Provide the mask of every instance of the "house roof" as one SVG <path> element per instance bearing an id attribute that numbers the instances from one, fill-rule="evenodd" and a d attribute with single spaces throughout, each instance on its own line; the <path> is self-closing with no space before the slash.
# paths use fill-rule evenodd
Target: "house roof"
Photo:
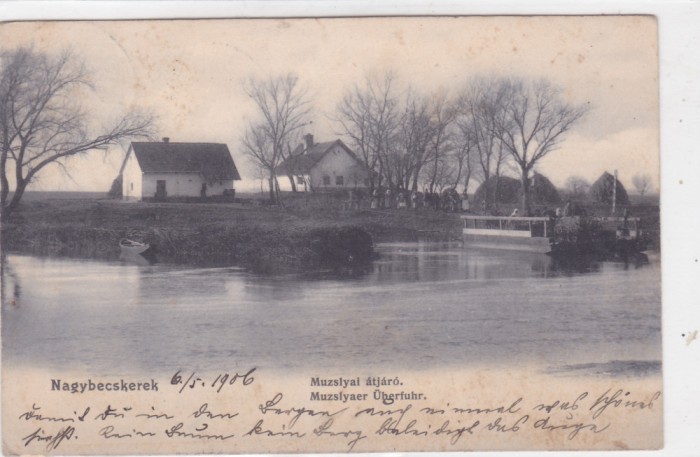
<path id="1" fill-rule="evenodd" d="M 131 146 L 142 172 L 147 173 L 201 173 L 208 181 L 231 180 L 240 180 L 241 178 L 226 144 L 212 143 L 184 143 L 162 142 L 132 142 Z"/>
<path id="2" fill-rule="evenodd" d="M 281 175 L 292 174 L 306 174 L 319 162 L 332 147 L 338 144 L 352 157 L 359 162 L 356 156 L 340 139 L 334 141 L 318 143 L 314 144 L 309 151 L 303 153 L 304 146 L 300 145 L 292 152 L 291 156 L 277 167 L 276 172 Z"/>

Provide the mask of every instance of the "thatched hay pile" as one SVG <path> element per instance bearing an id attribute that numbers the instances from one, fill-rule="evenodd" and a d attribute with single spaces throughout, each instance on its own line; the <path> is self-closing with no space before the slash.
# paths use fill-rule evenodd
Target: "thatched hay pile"
<path id="1" fill-rule="evenodd" d="M 613 190 L 615 179 L 613 175 L 605 171 L 592 185 L 589 190 L 589 196 L 595 201 L 600 203 L 611 204 L 613 200 Z M 629 205 L 629 197 L 624 187 L 618 178 L 616 185 L 616 205 Z"/>
<path id="2" fill-rule="evenodd" d="M 495 191 L 495 202 L 505 204 L 515 204 L 519 202 L 521 193 L 520 191 L 521 185 L 519 181 L 513 178 L 505 176 L 496 177 L 492 176 L 478 187 L 474 195 L 474 202 L 480 202 L 484 201 L 489 202 L 493 202 L 493 196 Z"/>
<path id="3" fill-rule="evenodd" d="M 522 190 L 520 181 L 511 177 L 503 176 L 497 177 L 493 177 L 481 184 L 475 193 L 474 200 L 476 202 L 486 201 L 491 203 L 495 190 L 495 203 L 502 204 L 519 204 L 522 200 Z M 548 178 L 539 173 L 534 173 L 531 179 L 531 203 L 536 204 L 547 204 L 551 205 L 561 203 L 561 197 L 558 191 Z"/>

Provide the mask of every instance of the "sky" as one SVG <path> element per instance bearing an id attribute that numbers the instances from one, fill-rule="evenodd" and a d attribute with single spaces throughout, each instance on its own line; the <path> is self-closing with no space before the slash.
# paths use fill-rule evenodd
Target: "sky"
<path id="1" fill-rule="evenodd" d="M 244 180 L 236 186 L 241 189 L 258 187 L 254 167 L 241 153 L 240 138 L 249 120 L 257 116 L 254 105 L 244 92 L 244 84 L 250 77 L 259 78 L 295 73 L 309 92 L 314 123 L 308 128 L 318 142 L 338 139 L 338 127 L 332 120 L 337 105 L 345 92 L 368 76 L 393 71 L 401 87 L 411 86 L 423 93 L 457 93 L 472 76 L 515 76 L 547 78 L 562 88 L 567 102 L 591 104 L 593 110 L 566 136 L 560 148 L 541 160 L 537 169 L 560 187 L 573 174 L 592 182 L 605 171 L 618 170 L 621 182 L 631 191 L 634 174 L 650 174 L 656 191 L 659 183 L 659 104 L 657 22 L 650 16 L 459 17 L 403 17 L 324 19 L 252 19 L 168 21 L 36 22 L 0 24 L 0 41 L 5 49 L 33 42 L 36 49 L 50 53 L 69 47 L 83 58 L 91 72 L 95 90 L 83 96 L 83 105 L 95 123 L 107 124 L 130 109 L 145 109 L 156 113 L 158 137 L 170 136 L 171 141 L 227 143 Z M 44 170 L 32 190 L 106 191 L 117 174 L 126 150 L 117 146 L 106 153 L 99 152 L 69 161 L 70 177 L 57 166 Z"/>

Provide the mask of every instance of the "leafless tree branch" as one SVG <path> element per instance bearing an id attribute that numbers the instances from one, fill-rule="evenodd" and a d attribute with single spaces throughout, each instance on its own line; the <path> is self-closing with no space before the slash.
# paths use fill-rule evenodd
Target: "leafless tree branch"
<path id="1" fill-rule="evenodd" d="M 109 147 L 124 139 L 150 136 L 154 118 L 148 114 L 134 112 L 127 114 L 101 133 L 92 132 L 88 126 L 88 114 L 80 103 L 76 93 L 81 88 L 92 89 L 88 71 L 82 61 L 69 49 L 54 56 L 39 52 L 32 47 L 21 47 L 13 50 L 0 52 L 0 161 L 1 201 L 3 220 L 7 218 L 18 205 L 26 189 L 42 170 L 53 163 L 67 170 L 65 160 L 70 157 Z M 14 171 L 14 192 L 10 199 L 10 182 L 8 174 Z"/>

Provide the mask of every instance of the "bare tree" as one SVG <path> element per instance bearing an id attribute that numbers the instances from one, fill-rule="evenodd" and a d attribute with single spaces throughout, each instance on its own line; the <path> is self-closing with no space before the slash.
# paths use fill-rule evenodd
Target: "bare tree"
<path id="1" fill-rule="evenodd" d="M 469 185 L 475 168 L 476 154 L 474 154 L 476 140 L 475 136 L 466 123 L 456 123 L 455 134 L 455 146 L 453 155 L 457 168 L 454 186 L 455 188 L 463 179 L 463 189 L 468 192 Z"/>
<path id="2" fill-rule="evenodd" d="M 382 180 L 385 175 L 386 162 L 394 140 L 398 124 L 398 109 L 393 87 L 394 83 L 393 73 L 386 73 L 381 79 L 367 77 L 363 87 L 357 85 L 347 92 L 337 107 L 335 121 L 340 127 L 340 134 L 347 136 L 366 167 L 369 174 L 370 191 L 382 185 Z"/>
<path id="3" fill-rule="evenodd" d="M 430 160 L 424 168 L 424 177 L 423 179 L 429 193 L 436 193 L 440 194 L 443 190 L 454 187 L 454 184 L 457 180 L 457 171 L 452 160 L 452 155 L 440 155 L 437 162 Z"/>
<path id="4" fill-rule="evenodd" d="M 298 129 L 288 138 L 284 152 L 279 162 L 280 164 L 285 163 L 284 171 L 289 181 L 292 192 L 294 193 L 298 192 L 296 179 L 304 172 L 303 168 L 299 166 L 299 163 L 296 159 L 308 152 L 305 146 L 299 144 L 300 130 Z M 297 144 L 297 147 L 292 147 L 292 144 Z"/>
<path id="5" fill-rule="evenodd" d="M 430 156 L 432 164 L 431 168 L 432 172 L 430 176 L 429 191 L 432 192 L 438 187 L 442 189 L 447 185 L 445 181 L 452 179 L 453 172 L 447 171 L 449 160 L 448 155 L 453 151 L 454 145 L 452 141 L 452 132 L 451 127 L 457 115 L 457 111 L 454 105 L 449 99 L 446 93 L 442 93 L 433 97 L 431 105 L 431 121 L 433 132 L 431 140 L 431 149 Z"/>
<path id="6" fill-rule="evenodd" d="M 295 75 L 289 74 L 284 76 L 260 80 L 251 77 L 245 88 L 247 94 L 254 102 L 262 119 L 250 123 L 247 128 L 241 140 L 243 152 L 251 158 L 256 164 L 268 171 L 269 178 L 269 195 L 271 203 L 277 203 L 279 194 L 279 187 L 276 177 L 276 170 L 278 166 L 286 157 L 286 153 L 290 151 L 289 144 L 293 139 L 298 130 L 307 125 L 310 109 L 306 90 L 300 86 L 298 79 Z"/>
<path id="7" fill-rule="evenodd" d="M 636 174 L 632 179 L 633 184 L 642 197 L 651 187 L 652 179 L 648 174 Z"/>
<path id="8" fill-rule="evenodd" d="M 40 172 L 50 165 L 61 166 L 65 171 L 67 159 L 96 150 L 105 150 L 125 139 L 150 136 L 153 123 L 152 117 L 141 113 L 133 112 L 124 116 L 109 127 L 102 127 L 98 133 L 92 129 L 89 117 L 80 102 L 80 89 L 92 89 L 88 70 L 80 60 L 69 50 L 56 55 L 50 55 L 36 51 L 31 47 L 22 47 L 11 51 L 5 51 L 0 54 L 0 170 L 2 218 L 6 219 L 18 206 L 26 190 Z M 14 185 L 14 191 L 10 199 L 11 180 Z"/>
<path id="9" fill-rule="evenodd" d="M 572 198 L 581 198 L 585 196 L 590 188 L 590 185 L 587 180 L 579 176 L 571 176 L 567 178 L 565 186 L 567 191 Z"/>
<path id="10" fill-rule="evenodd" d="M 492 176 L 499 177 L 501 173 L 501 167 L 509 155 L 496 131 L 504 121 L 507 92 L 507 88 L 496 80 L 483 77 L 474 77 L 463 90 L 458 100 L 460 115 L 458 121 L 460 128 L 463 132 L 468 132 L 471 137 L 480 169 L 481 181 L 487 184 L 487 190 L 491 191 L 487 198 L 487 204 L 491 205 L 495 203 L 498 186 L 498 179 L 490 190 L 487 183 Z"/>
<path id="11" fill-rule="evenodd" d="M 430 114 L 429 101 L 417 95 L 413 91 L 409 91 L 404 108 L 399 120 L 393 155 L 393 167 L 396 172 L 396 184 L 403 189 L 417 190 L 419 177 L 422 168 L 428 160 L 428 151 L 434 131 Z"/>
<path id="12" fill-rule="evenodd" d="M 530 214 L 530 172 L 540 160 L 559 147 L 566 133 L 588 112 L 587 105 L 574 105 L 563 100 L 561 89 L 553 85 L 547 80 L 527 81 L 520 79 L 502 79 L 499 83 L 504 94 L 504 117 L 497 120 L 494 132 L 513 158 L 519 169 L 523 196 L 522 211 L 524 215 Z"/>

